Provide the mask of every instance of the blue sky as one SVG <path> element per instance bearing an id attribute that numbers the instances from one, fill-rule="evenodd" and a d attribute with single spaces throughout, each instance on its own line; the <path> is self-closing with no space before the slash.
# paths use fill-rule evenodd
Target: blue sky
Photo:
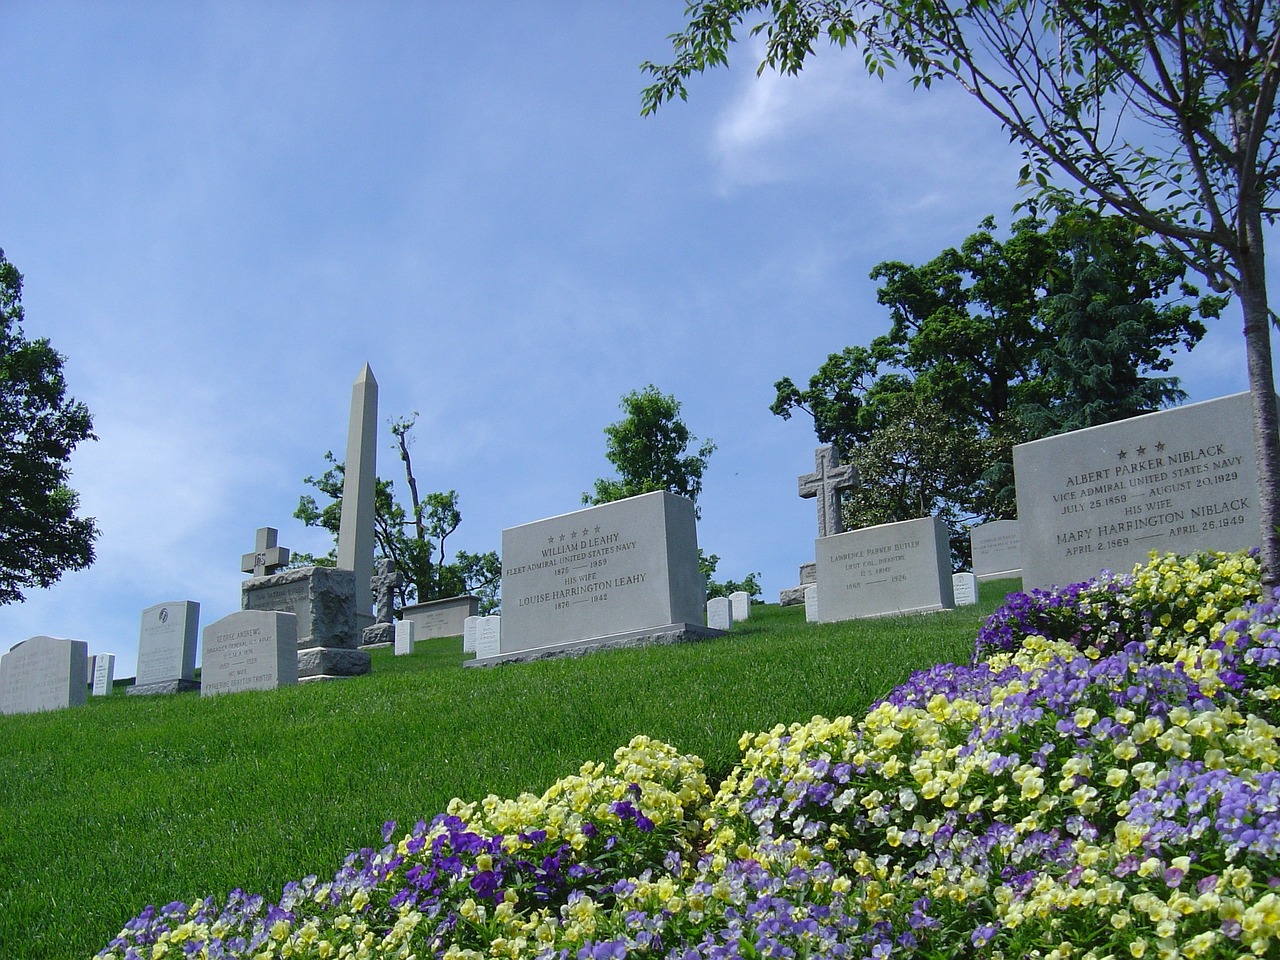
<path id="1" fill-rule="evenodd" d="M 0 247 L 25 276 L 26 335 L 49 337 L 65 358 L 70 393 L 91 407 L 99 440 L 75 452 L 73 484 L 102 529 L 95 565 L 0 611 L 0 650 L 36 633 L 75 638 L 118 657 L 116 676 L 133 675 L 140 611 L 163 600 L 199 600 L 202 627 L 239 607 L 239 562 L 260 526 L 277 526 L 282 546 L 323 553 L 331 543 L 292 518 L 305 476 L 323 471 L 325 450 L 343 454 L 352 380 L 367 360 L 381 385 L 379 472 L 405 486 L 386 423 L 418 410 L 414 464 L 421 490 L 459 490 L 463 520 L 448 549 L 499 550 L 503 528 L 574 510 L 596 477 L 609 475 L 602 428 L 619 418 L 620 396 L 651 383 L 678 398 L 691 431 L 718 444 L 705 478 L 699 540 L 729 578 L 760 572 L 767 600 L 797 583 L 797 566 L 814 555 L 815 505 L 796 496 L 796 476 L 812 469 L 815 435 L 803 415 L 785 422 L 768 412 L 778 377 L 805 382 L 828 354 L 885 332 L 889 323 L 867 274 L 881 260 L 924 261 L 964 239 L 988 213 L 1009 224 L 1020 157 L 993 120 L 955 89 L 914 92 L 903 77 L 867 79 L 855 54 L 821 53 L 800 78 L 757 77 L 751 49 L 739 49 L 732 68 L 694 79 L 689 100 L 640 117 L 641 60 L 665 60 L 685 2 L 117 3 L 2 0 L 0 17 Z M 1175 369 L 1194 401 L 1246 389 L 1236 308 Z"/>

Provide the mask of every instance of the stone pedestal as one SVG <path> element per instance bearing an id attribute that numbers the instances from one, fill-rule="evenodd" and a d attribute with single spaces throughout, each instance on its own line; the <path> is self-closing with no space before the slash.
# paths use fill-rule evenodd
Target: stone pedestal
<path id="1" fill-rule="evenodd" d="M 365 648 L 390 646 L 394 643 L 395 633 L 395 625 L 391 623 L 376 623 L 361 630 L 361 647 Z"/>
<path id="2" fill-rule="evenodd" d="M 368 652 L 359 649 L 360 637 L 356 625 L 355 592 L 355 575 L 353 571 L 327 567 L 303 567 L 267 576 L 251 578 L 242 584 L 242 608 L 246 610 L 266 610 L 293 613 L 298 616 L 298 681 L 345 677 L 369 673 L 370 659 Z"/>

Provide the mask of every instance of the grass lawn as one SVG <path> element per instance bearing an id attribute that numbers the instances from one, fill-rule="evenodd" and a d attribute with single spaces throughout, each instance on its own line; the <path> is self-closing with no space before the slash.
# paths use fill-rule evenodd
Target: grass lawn
<path id="1" fill-rule="evenodd" d="M 948 661 L 967 661 L 979 624 L 1018 581 L 982 584 L 979 606 L 930 615 L 819 625 L 805 623 L 803 607 L 753 606 L 752 618 L 721 639 L 478 670 L 463 670 L 460 638 L 425 641 L 410 658 L 375 650 L 372 674 L 350 680 L 202 699 L 197 695 L 92 698 L 86 707 L 37 715 L 0 717 L 0 954 L 4 960 L 58 960 L 90 957 L 147 904 L 225 894 L 236 887 L 275 898 L 285 883 L 311 873 L 330 877 L 348 851 L 378 844 L 383 821 L 429 819 L 456 796 L 468 799 L 540 791 L 587 760 L 609 760 L 614 749 L 642 732 L 702 757 L 714 783 L 736 763 L 741 733 L 820 716 L 859 715 L 917 669 Z"/>

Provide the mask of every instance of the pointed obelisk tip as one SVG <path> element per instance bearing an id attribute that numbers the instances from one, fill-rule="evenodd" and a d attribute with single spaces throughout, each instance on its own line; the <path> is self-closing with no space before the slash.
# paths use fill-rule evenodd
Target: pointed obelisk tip
<path id="1" fill-rule="evenodd" d="M 363 367 L 355 382 L 359 383 L 363 381 L 371 381 L 375 383 L 377 382 L 375 377 L 368 362 L 366 362 Z"/>

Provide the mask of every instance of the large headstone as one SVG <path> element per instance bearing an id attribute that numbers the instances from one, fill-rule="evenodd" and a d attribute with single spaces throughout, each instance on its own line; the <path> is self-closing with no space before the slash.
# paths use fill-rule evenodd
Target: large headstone
<path id="1" fill-rule="evenodd" d="M 465 620 L 478 614 L 479 598 L 465 595 L 409 605 L 400 610 L 400 620 L 412 620 L 415 624 L 417 639 L 457 636 L 464 635 Z"/>
<path id="2" fill-rule="evenodd" d="M 359 675 L 370 672 L 370 652 L 359 649 L 355 610 L 355 576 L 352 571 L 329 567 L 301 567 L 268 576 L 246 580 L 241 585 L 243 610 L 289 612 L 297 617 L 296 640 L 298 679 L 303 680 L 326 679 Z"/>
<path id="3" fill-rule="evenodd" d="M 1020 577 L 1022 573 L 1020 554 L 1020 540 L 1018 520 L 1006 520 L 993 521 L 972 527 L 969 531 L 974 574 L 979 581 L 994 579 Z"/>
<path id="4" fill-rule="evenodd" d="M 135 683 L 125 690 L 130 695 L 162 694 L 199 690 L 199 682 L 195 680 L 195 669 L 200 603 L 193 601 L 172 601 L 153 605 L 142 612 L 140 626 Z"/>
<path id="5" fill-rule="evenodd" d="M 104 653 L 89 658 L 92 664 L 88 677 L 94 696 L 108 696 L 112 691 L 116 658 L 114 654 Z"/>
<path id="6" fill-rule="evenodd" d="M 821 623 L 867 617 L 934 611 L 954 607 L 948 532 L 945 522 L 936 516 L 869 527 L 816 540 Z"/>
<path id="7" fill-rule="evenodd" d="M 524 659 L 584 652 L 601 647 L 690 640 L 718 634 L 704 626 L 705 581 L 699 570 L 694 506 L 688 499 L 659 491 L 507 529 L 503 533 L 503 613 L 501 659 Z M 476 658 L 467 664 L 488 665 L 478 648 Z"/>
<path id="8" fill-rule="evenodd" d="M 706 623 L 709 628 L 727 632 L 732 626 L 732 606 L 729 598 L 721 596 L 709 599 L 706 605 Z"/>
<path id="9" fill-rule="evenodd" d="M 87 702 L 88 668 L 87 642 L 83 641 L 37 636 L 16 644 L 0 658 L 0 714 L 30 713 L 82 705 Z"/>
<path id="10" fill-rule="evenodd" d="M 1249 394 L 1241 393 L 1018 445 L 1014 452 L 1024 590 L 1091 579 L 1105 569 L 1126 574 L 1153 551 L 1187 553 L 1205 550 L 1234 551 L 1259 545 L 1258 485 Z"/>
<path id="11" fill-rule="evenodd" d="M 202 638 L 201 696 L 252 690 L 267 690 L 298 683 L 297 632 L 298 619 L 294 614 L 261 610 L 243 610 L 229 615 L 204 628 Z"/>
<path id="12" fill-rule="evenodd" d="M 729 595 L 731 606 L 732 619 L 735 621 L 743 621 L 748 619 L 750 615 L 750 594 L 744 591 L 737 591 Z"/>
<path id="13" fill-rule="evenodd" d="M 338 544 L 337 567 L 354 572 L 357 627 L 361 630 L 373 623 L 373 593 L 371 583 L 375 542 L 375 505 L 378 384 L 367 362 L 353 385 L 346 458 L 344 464 L 344 485 Z"/>

